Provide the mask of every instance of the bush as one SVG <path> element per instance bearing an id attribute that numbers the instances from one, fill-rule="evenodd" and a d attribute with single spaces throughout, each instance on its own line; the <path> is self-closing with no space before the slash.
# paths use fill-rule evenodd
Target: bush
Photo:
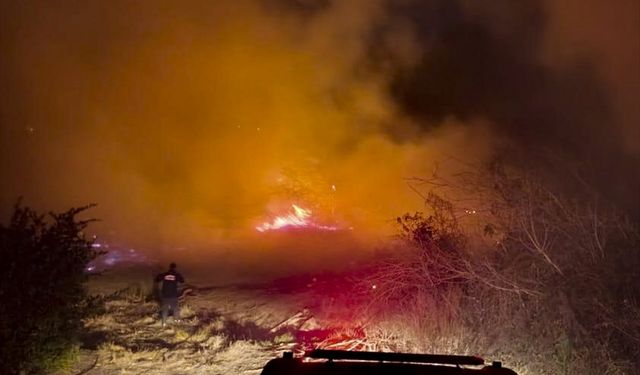
<path id="1" fill-rule="evenodd" d="M 52 213 L 48 216 L 41 215 L 29 208 L 17 204 L 8 224 L 0 226 L 0 258 L 3 264 L 0 280 L 0 359 L 3 373 L 29 373 L 47 371 L 57 368 L 69 360 L 69 356 L 77 351 L 79 334 L 82 327 L 82 319 L 89 310 L 90 304 L 83 284 L 86 279 L 85 269 L 88 263 L 99 254 L 92 248 L 92 240 L 85 239 L 83 232 L 91 220 L 79 221 L 75 216 L 91 206 L 74 208 L 60 214 Z"/>
<path id="2" fill-rule="evenodd" d="M 390 307 L 398 307 L 404 310 L 415 308 L 418 301 L 432 305 L 443 303 L 453 289 L 463 288 L 468 284 L 470 276 L 466 253 L 466 239 L 454 215 L 451 204 L 434 194 L 428 194 L 425 202 L 432 211 L 429 215 L 419 212 L 404 215 L 395 219 L 399 228 L 398 244 L 393 250 L 379 255 L 380 262 L 372 267 L 369 277 L 365 278 L 363 285 L 364 289 L 371 289 L 370 285 L 375 285 L 375 292 L 370 299 L 374 309 L 383 311 Z"/>
<path id="3" fill-rule="evenodd" d="M 405 215 L 398 220 L 401 244 L 382 259 L 367 282 L 378 285 L 371 299 L 384 309 L 398 306 L 395 313 L 412 324 L 414 345 L 418 351 L 428 343 L 447 343 L 451 337 L 464 344 L 456 346 L 444 345 L 435 350 L 462 350 L 499 357 L 514 364 L 523 373 L 627 374 L 640 365 L 640 291 L 637 287 L 640 276 L 640 236 L 637 223 L 632 222 L 589 188 L 568 188 L 556 185 L 530 170 L 503 167 L 497 164 L 458 175 L 458 179 L 434 184 L 439 193 L 453 197 L 449 203 L 432 192 L 427 197 L 428 214 Z"/>

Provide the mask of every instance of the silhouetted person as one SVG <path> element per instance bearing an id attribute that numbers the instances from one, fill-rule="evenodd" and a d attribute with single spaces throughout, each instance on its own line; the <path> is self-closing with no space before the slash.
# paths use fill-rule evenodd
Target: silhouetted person
<path id="1" fill-rule="evenodd" d="M 168 271 L 160 274 L 156 276 L 155 281 L 162 283 L 160 295 L 161 301 L 162 327 L 165 325 L 169 308 L 172 310 L 175 322 L 180 320 L 180 311 L 178 301 L 179 294 L 178 291 L 178 283 L 184 283 L 184 279 L 182 275 L 176 271 L 176 263 L 171 263 Z"/>

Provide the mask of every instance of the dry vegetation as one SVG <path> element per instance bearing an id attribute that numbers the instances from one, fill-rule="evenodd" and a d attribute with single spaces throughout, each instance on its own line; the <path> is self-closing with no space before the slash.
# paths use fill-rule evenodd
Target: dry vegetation
<path id="1" fill-rule="evenodd" d="M 87 369 L 90 374 L 120 374 L 124 373 L 257 374 L 266 362 L 284 350 L 300 351 L 312 347 L 353 350 L 372 350 L 480 355 L 488 360 L 499 360 L 522 375 L 555 374 L 636 374 L 640 361 L 640 297 L 637 287 L 640 278 L 639 235 L 636 227 L 613 209 L 598 204 L 593 195 L 562 194 L 547 188 L 538 179 L 494 168 L 457 176 L 455 181 L 426 181 L 443 192 L 467 198 L 460 202 L 432 192 L 424 197 L 429 209 L 426 214 L 409 214 L 398 218 L 400 234 L 397 244 L 380 253 L 376 261 L 348 274 L 303 275 L 255 287 L 193 287 L 194 291 L 183 304 L 183 321 L 163 329 L 158 325 L 158 306 L 150 297 L 151 284 L 140 280 L 140 271 L 133 282 L 117 277 L 100 276 L 94 279 L 93 293 L 102 292 L 106 311 L 86 321 L 85 358 L 74 370 Z"/>
<path id="2" fill-rule="evenodd" d="M 368 297 L 367 313 L 375 317 L 406 350 L 417 351 L 478 354 L 486 358 L 500 358 L 522 374 L 635 374 L 640 363 L 640 296 L 637 287 L 640 277 L 640 237 L 637 227 L 617 211 L 599 202 L 596 194 L 586 189 L 563 190 L 550 188 L 539 176 L 508 171 L 498 165 L 459 175 L 449 180 L 440 179 L 420 180 L 431 192 L 424 196 L 429 214 L 406 215 L 398 219 L 401 233 L 398 246 L 383 254 L 361 287 Z M 442 199 L 444 193 L 464 200 Z"/>
<path id="3" fill-rule="evenodd" d="M 132 286 L 102 296 L 104 303 L 103 313 L 86 320 L 83 357 L 76 365 L 59 373 L 121 374 L 125 373 L 140 374 L 258 374 L 266 362 L 285 350 L 291 350 L 294 344 L 292 335 L 286 335 L 284 330 L 270 331 L 279 321 L 284 320 L 294 307 L 284 299 L 275 304 L 265 295 L 259 296 L 255 290 L 230 288 L 203 288 L 196 291 L 182 303 L 181 322 L 171 321 L 164 329 L 159 323 L 158 306 L 151 296 L 151 292 L 141 281 L 133 281 Z M 118 283 L 108 276 L 99 276 L 91 282 L 93 290 L 106 290 Z M 136 275 L 129 275 L 129 282 L 136 279 Z"/>
<path id="4" fill-rule="evenodd" d="M 85 320 L 86 335 L 80 360 L 58 374 L 170 374 L 258 374 L 267 361 L 286 351 L 292 350 L 301 353 L 313 343 L 326 346 L 363 338 L 338 325 L 333 315 L 338 309 L 321 304 L 317 292 L 325 285 L 308 278 L 312 284 L 289 280 L 283 282 L 288 286 L 295 285 L 294 290 L 284 289 L 279 282 L 265 285 L 214 287 L 188 285 L 192 291 L 181 303 L 181 322 L 171 321 L 164 329 L 159 322 L 159 308 L 154 298 L 148 269 L 127 269 L 93 277 L 89 284 L 89 290 L 103 300 L 104 309 L 101 313 Z"/>

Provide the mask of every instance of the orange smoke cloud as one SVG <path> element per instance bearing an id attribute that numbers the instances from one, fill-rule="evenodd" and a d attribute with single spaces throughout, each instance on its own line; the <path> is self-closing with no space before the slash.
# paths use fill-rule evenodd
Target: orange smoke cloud
<path id="1" fill-rule="evenodd" d="M 437 162 L 451 157 L 474 161 L 483 161 L 498 141 L 488 116 L 451 116 L 430 120 L 410 118 L 389 91 L 394 69 L 413 66 L 432 51 L 418 41 L 419 26 L 389 12 L 390 2 L 382 0 L 359 0 L 324 2 L 268 1 L 193 1 L 185 2 L 161 1 L 59 2 L 18 2 L 2 6 L 0 43 L 4 58 L 1 81 L 11 88 L 11 95 L 3 95 L 2 116 L 1 162 L 3 181 L 1 207 L 8 208 L 21 194 L 27 203 L 46 209 L 61 209 L 94 201 L 100 205 L 92 214 L 102 220 L 94 229 L 103 237 L 154 250 L 190 247 L 211 249 L 255 234 L 255 226 L 296 203 L 312 210 L 319 221 L 354 228 L 352 236 L 375 240 L 391 234 L 390 218 L 422 207 L 421 198 L 406 186 L 405 178 L 430 175 Z M 434 88 L 447 94 L 447 86 Z"/>
<path id="2" fill-rule="evenodd" d="M 384 89 L 388 78 L 378 70 L 367 68 L 363 39 L 384 17 L 380 1 L 337 2 L 317 16 L 308 18 L 264 8 L 254 1 L 230 2 L 195 2 L 189 7 L 169 3 L 76 4 L 72 12 L 58 4 L 43 4 L 18 11 L 19 38 L 28 38 L 29 43 L 15 43 L 13 56 L 18 59 L 14 68 L 21 73 L 31 114 L 25 121 L 34 133 L 24 134 L 28 157 L 11 192 L 47 207 L 98 202 L 99 231 L 104 235 L 145 245 L 174 247 L 187 242 L 203 246 L 253 230 L 255 222 L 280 208 L 298 200 L 319 213 L 369 233 L 379 233 L 396 213 L 419 206 L 420 200 L 404 184 L 403 178 L 424 173 L 441 154 L 469 146 L 471 142 L 458 133 L 420 138 L 405 146 L 394 143 L 382 132 L 383 127 L 411 128 L 411 123 L 399 114 Z M 411 32 L 399 28 L 390 34 L 401 58 L 410 59 Z"/>

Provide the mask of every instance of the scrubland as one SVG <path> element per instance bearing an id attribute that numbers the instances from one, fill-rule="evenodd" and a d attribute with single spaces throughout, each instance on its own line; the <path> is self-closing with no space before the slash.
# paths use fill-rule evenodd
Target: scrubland
<path id="1" fill-rule="evenodd" d="M 538 179 L 496 168 L 460 176 L 457 184 L 438 183 L 442 190 L 425 194 L 425 211 L 403 215 L 397 219 L 398 237 L 366 261 L 342 273 L 304 274 L 255 285 L 210 286 L 203 279 L 188 287 L 193 291 L 184 298 L 183 321 L 161 328 L 149 271 L 97 276 L 89 283 L 91 294 L 101 295 L 105 311 L 85 321 L 86 331 L 81 359 L 71 371 L 95 374 L 137 373 L 224 374 L 259 373 L 262 366 L 285 349 L 299 354 L 309 348 L 392 351 L 478 355 L 489 361 L 498 360 L 522 375 L 554 374 L 637 375 L 640 364 L 640 236 L 637 224 L 613 208 L 599 202 L 590 192 L 564 192 L 551 189 Z M 447 196 L 464 196 L 459 202 Z"/>

